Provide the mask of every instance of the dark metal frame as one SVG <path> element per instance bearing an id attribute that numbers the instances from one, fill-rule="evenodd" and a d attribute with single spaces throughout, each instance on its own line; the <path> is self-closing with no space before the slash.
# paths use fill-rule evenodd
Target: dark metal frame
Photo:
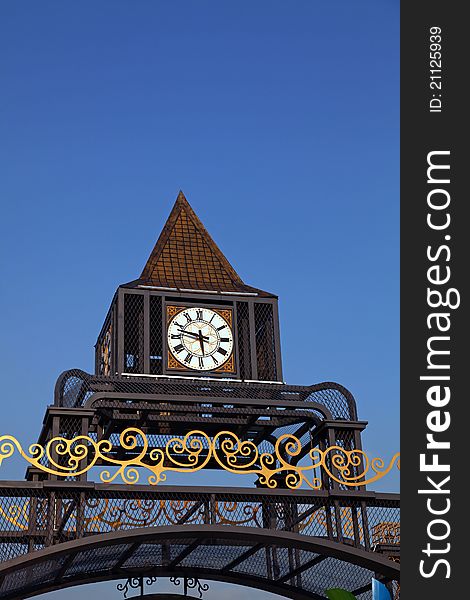
<path id="1" fill-rule="evenodd" d="M 93 395 L 100 392 L 115 393 L 125 393 L 130 397 L 138 395 L 143 400 L 150 394 L 168 393 L 176 401 L 185 394 L 195 400 L 204 398 L 204 403 L 209 398 L 216 396 L 230 403 L 233 398 L 245 399 L 248 404 L 254 400 L 265 401 L 267 404 L 274 401 L 281 401 L 287 406 L 292 405 L 296 402 L 304 402 L 311 407 L 315 406 L 315 401 L 308 399 L 315 395 L 317 407 L 326 418 L 357 420 L 357 409 L 354 397 L 345 387 L 333 382 L 325 382 L 310 386 L 302 386 L 262 382 L 247 382 L 232 380 L 228 383 L 211 378 L 210 384 L 204 377 L 182 377 L 148 376 L 102 377 L 89 374 L 79 369 L 64 371 L 56 382 L 54 396 L 54 405 L 70 408 L 76 408 L 90 403 Z M 66 400 L 66 387 L 68 378 L 75 378 L 81 381 L 80 390 L 76 395 L 76 401 L 72 404 Z M 340 412 L 336 411 L 330 400 L 331 395 L 336 395 L 345 406 Z M 203 387 L 211 390 L 206 392 L 202 391 Z"/>
<path id="2" fill-rule="evenodd" d="M 300 491 L 290 491 L 181 487 L 165 487 L 149 492 L 148 486 L 105 485 L 90 483 L 66 483 L 54 482 L 34 483 L 2 482 L 3 499 L 30 498 L 30 511 L 41 497 L 52 511 L 42 529 L 30 528 L 26 531 L 13 528 L 0 532 L 0 544 L 32 544 L 44 548 L 0 563 L 0 598 L 18 598 L 18 592 L 2 593 L 2 579 L 15 572 L 42 564 L 54 571 L 50 577 L 44 576 L 42 584 L 20 589 L 22 598 L 80 583 L 142 575 L 165 576 L 194 576 L 255 586 L 292 598 L 324 598 L 308 589 L 310 575 L 305 581 L 301 573 L 314 572 L 326 559 L 339 561 L 336 568 L 346 563 L 374 573 L 386 582 L 399 578 L 400 565 L 388 558 L 393 552 L 384 555 L 371 547 L 371 519 L 382 519 L 386 509 L 398 509 L 398 495 L 366 492 L 318 492 L 314 495 Z M 109 523 L 104 522 L 104 532 L 90 533 L 78 519 L 84 519 L 86 511 L 100 511 L 99 499 L 103 501 L 134 502 L 138 499 L 160 506 L 162 502 L 188 502 L 186 510 L 178 512 L 180 522 L 169 525 L 156 524 L 128 529 L 124 521 L 119 530 L 109 530 Z M 86 570 L 72 577 L 66 575 L 76 555 L 86 550 L 95 551 L 110 545 L 123 547 L 106 573 L 97 573 L 92 560 Z M 177 555 L 163 560 L 162 564 L 126 565 L 132 556 L 137 555 L 140 546 L 147 543 L 166 543 L 181 547 Z M 183 565 L 183 560 L 200 546 L 211 548 L 216 539 L 218 548 L 226 548 L 228 553 L 225 562 L 194 566 Z M 266 576 L 238 572 L 237 567 L 251 556 L 266 548 Z M 320 510 L 329 510 L 331 526 L 323 527 L 324 536 L 312 535 L 311 530 L 299 531 L 299 524 L 306 523 Z M 350 514 L 361 516 L 362 530 L 356 522 L 345 538 L 345 532 L 335 519 L 340 507 L 349 507 Z M 217 515 L 213 507 L 227 502 L 240 504 L 239 519 L 223 524 L 223 514 Z M 290 558 L 289 566 L 280 571 L 276 557 L 281 548 L 286 548 Z M 246 524 L 247 505 L 259 507 L 256 519 Z M 311 558 L 300 562 L 300 553 L 311 553 Z M 65 502 L 76 498 L 72 512 Z M 75 515 L 72 528 L 67 523 Z M 191 522 L 197 510 L 197 522 Z M 60 558 L 58 567 L 53 560 Z"/>
<path id="3" fill-rule="evenodd" d="M 64 436 L 69 438 L 78 435 L 96 435 L 97 442 L 129 427 L 139 428 L 149 436 L 184 436 L 196 425 L 212 436 L 228 428 L 243 439 L 248 439 L 268 450 L 273 447 L 278 436 L 287 431 L 303 440 L 304 451 L 291 462 L 297 464 L 313 444 L 318 444 L 322 449 L 340 442 L 345 431 L 349 430 L 354 440 L 354 448 L 361 450 L 361 432 L 367 423 L 351 419 L 335 418 L 324 404 L 307 399 L 316 395 L 336 393 L 351 413 L 355 413 L 354 398 L 340 385 L 328 383 L 312 386 L 288 386 L 284 384 L 250 383 L 252 384 L 218 381 L 178 380 L 162 378 L 154 379 L 140 377 L 124 378 L 95 377 L 79 370 L 61 374 L 56 386 L 56 406 L 47 409 L 38 443 L 44 446 L 51 437 Z M 81 382 L 82 391 L 78 394 L 79 402 L 76 408 L 63 407 L 65 384 L 70 379 Z M 30 467 L 27 476 L 29 480 L 44 478 L 44 474 Z M 324 479 L 326 488 L 339 489 L 338 481 Z M 211 462 L 210 468 L 220 468 Z M 247 398 L 249 392 L 255 397 Z"/>
<path id="4" fill-rule="evenodd" d="M 127 577 L 130 573 L 135 574 L 141 572 L 159 577 L 182 576 L 189 574 L 198 578 L 232 582 L 259 588 L 294 599 L 324 600 L 324 596 L 304 591 L 286 582 L 295 578 L 299 571 L 289 573 L 287 581 L 284 576 L 274 581 L 241 573 L 236 573 L 228 569 L 217 570 L 209 568 L 183 568 L 177 564 L 202 543 L 215 539 L 228 542 L 248 542 L 258 549 L 262 547 L 290 548 L 340 560 L 359 566 L 381 575 L 387 581 L 396 580 L 399 575 L 400 568 L 398 564 L 378 554 L 374 555 L 363 550 L 348 547 L 338 548 L 338 544 L 324 540 L 306 539 L 302 540 L 293 532 L 253 531 L 248 535 L 238 529 L 229 527 L 204 525 L 191 527 L 185 526 L 180 527 L 152 528 L 111 533 L 66 543 L 50 547 L 0 565 L 0 579 L 9 573 L 48 561 L 57 557 L 64 558 L 64 564 L 70 566 L 75 556 L 80 552 L 107 546 L 131 544 L 136 552 L 138 547 L 147 542 L 185 540 L 190 539 L 195 541 L 191 546 L 187 546 L 187 553 L 174 560 L 172 565 L 147 567 L 142 571 L 127 571 L 121 568 L 111 569 L 111 573 L 96 575 L 88 570 L 66 580 L 66 569 L 52 581 L 36 585 L 20 597 L 25 598 L 79 584 Z M 17 598 L 17 595 L 4 595 L 3 599 Z"/>
<path id="5" fill-rule="evenodd" d="M 255 295 L 231 294 L 211 294 L 200 292 L 185 293 L 176 291 L 161 291 L 143 288 L 134 288 L 120 287 L 115 294 L 103 326 L 98 337 L 95 347 L 95 374 L 98 375 L 100 345 L 104 336 L 109 319 L 113 320 L 112 365 L 112 372 L 119 375 L 125 373 L 124 340 L 124 295 L 129 294 L 141 295 L 144 300 L 144 352 L 142 374 L 149 374 L 150 370 L 148 346 L 150 325 L 149 316 L 149 298 L 154 295 L 162 298 L 162 313 L 161 317 L 162 329 L 163 367 L 162 374 L 174 375 L 176 371 L 167 369 L 165 357 L 167 349 L 166 344 L 166 328 L 165 305 L 170 304 L 186 304 L 194 306 L 205 306 L 209 308 L 225 306 L 232 308 L 234 316 L 235 356 L 237 371 L 233 374 L 221 374 L 214 372 L 208 372 L 211 377 L 227 378 L 227 376 L 237 378 L 240 373 L 238 351 L 237 302 L 244 302 L 248 304 L 250 330 L 251 360 L 251 380 L 258 380 L 256 353 L 254 304 L 267 304 L 272 305 L 277 381 L 282 382 L 282 371 L 281 346 L 278 307 L 277 299 L 260 297 Z"/>

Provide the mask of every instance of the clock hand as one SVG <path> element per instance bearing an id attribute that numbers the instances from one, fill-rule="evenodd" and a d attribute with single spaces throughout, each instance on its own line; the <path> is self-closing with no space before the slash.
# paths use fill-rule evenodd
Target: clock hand
<path id="1" fill-rule="evenodd" d="M 204 336 L 202 336 L 202 331 L 200 330 L 198 330 L 198 335 L 201 348 L 203 357 L 205 355 L 204 346 Z"/>
<path id="2" fill-rule="evenodd" d="M 197 339 L 199 339 L 199 334 L 179 329 L 178 332 L 179 330 L 182 334 L 193 337 Z M 207 341 L 210 339 L 206 336 L 203 336 L 203 339 Z"/>

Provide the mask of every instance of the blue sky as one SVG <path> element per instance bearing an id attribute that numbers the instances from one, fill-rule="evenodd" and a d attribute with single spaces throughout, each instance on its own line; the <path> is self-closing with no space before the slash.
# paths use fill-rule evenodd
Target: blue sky
<path id="1" fill-rule="evenodd" d="M 285 380 L 305 384 L 328 380 L 339 381 L 357 397 L 360 418 L 369 421 L 363 444 L 370 453 L 388 458 L 398 449 L 399 383 L 399 250 L 399 29 L 397 0 L 368 0 L 219 2 L 215 0 L 42 2 L 4 0 L 0 7 L 0 133 L 1 263 L 2 291 L 0 295 L 2 403 L 0 433 L 15 433 L 24 443 L 35 441 L 58 374 L 68 368 L 93 369 L 93 344 L 116 286 L 139 275 L 180 188 L 245 282 L 279 294 Z M 24 465 L 13 461 L 2 466 L 1 478 L 22 478 Z M 396 474 L 377 485 L 377 489 L 398 490 Z M 80 597 L 78 591 L 62 592 L 61 597 Z M 308 358 L 300 349 L 309 346 Z"/>

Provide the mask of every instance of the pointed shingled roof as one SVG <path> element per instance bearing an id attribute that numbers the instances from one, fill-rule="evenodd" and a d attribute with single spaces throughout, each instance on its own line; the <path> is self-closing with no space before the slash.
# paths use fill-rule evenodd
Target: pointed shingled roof
<path id="1" fill-rule="evenodd" d="M 273 296 L 273 295 L 245 284 L 211 237 L 191 207 L 184 194 L 180 191 L 169 217 L 143 270 L 139 279 L 126 285 L 134 287 L 140 285 L 187 290 L 245 293 L 255 293 L 261 296 Z"/>

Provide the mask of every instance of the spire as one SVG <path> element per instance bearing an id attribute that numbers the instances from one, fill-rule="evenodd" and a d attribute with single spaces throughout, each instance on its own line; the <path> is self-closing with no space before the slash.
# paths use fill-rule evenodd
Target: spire
<path id="1" fill-rule="evenodd" d="M 176 288 L 180 290 L 193 290 L 213 292 L 256 293 L 263 296 L 272 296 L 272 295 L 244 284 L 240 277 L 219 248 L 193 210 L 182 191 L 180 191 L 172 210 L 139 279 L 127 285 L 144 285 L 167 288 Z"/>

